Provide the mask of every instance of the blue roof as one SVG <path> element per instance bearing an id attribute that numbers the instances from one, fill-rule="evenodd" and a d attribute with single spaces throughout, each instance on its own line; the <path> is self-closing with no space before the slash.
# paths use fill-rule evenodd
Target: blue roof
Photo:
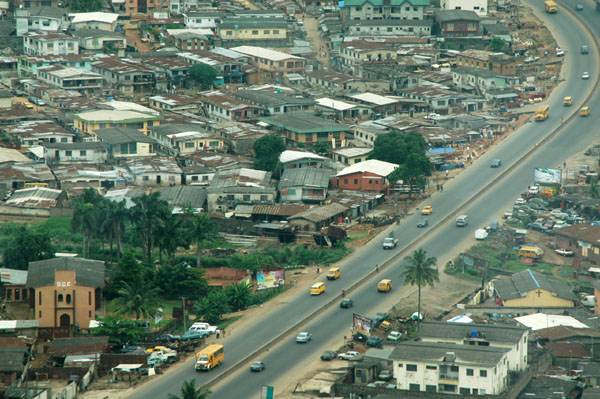
<path id="1" fill-rule="evenodd" d="M 433 148 L 428 150 L 429 153 L 434 154 L 449 153 L 453 153 L 454 151 L 455 150 L 451 147 L 447 147 L 443 148 Z"/>

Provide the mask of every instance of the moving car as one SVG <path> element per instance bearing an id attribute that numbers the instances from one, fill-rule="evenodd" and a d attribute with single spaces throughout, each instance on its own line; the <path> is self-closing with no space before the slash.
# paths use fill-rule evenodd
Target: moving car
<path id="1" fill-rule="evenodd" d="M 581 54 L 588 54 L 589 52 L 588 46 L 586 45 L 582 45 L 581 48 Z"/>
<path id="2" fill-rule="evenodd" d="M 423 215 L 428 215 L 432 214 L 433 210 L 433 207 L 431 205 L 427 205 L 422 208 L 421 213 Z"/>
<path id="3" fill-rule="evenodd" d="M 313 295 L 319 295 L 325 292 L 325 288 L 326 288 L 325 284 L 322 282 L 317 282 L 310 287 L 310 294 Z"/>
<path id="4" fill-rule="evenodd" d="M 326 276 L 328 280 L 335 280 L 339 278 L 341 274 L 340 269 L 337 267 L 332 267 L 334 268 L 330 268 Z"/>
<path id="5" fill-rule="evenodd" d="M 582 79 L 586 80 L 589 79 L 590 76 L 588 72 L 583 72 L 582 75 Z"/>
<path id="6" fill-rule="evenodd" d="M 296 342 L 299 343 L 308 343 L 312 338 L 312 334 L 307 332 L 300 332 L 296 337 Z"/>
<path id="7" fill-rule="evenodd" d="M 555 249 L 555 251 L 558 255 L 564 256 L 566 257 L 575 255 L 574 254 L 574 252 L 565 248 L 559 248 Z"/>
<path id="8" fill-rule="evenodd" d="M 400 332 L 396 331 L 392 331 L 387 337 L 387 340 L 390 341 L 399 341 L 402 339 L 402 335 Z"/>
<path id="9" fill-rule="evenodd" d="M 253 372 L 259 372 L 264 370 L 265 369 L 265 365 L 263 361 L 256 361 L 251 364 L 250 369 Z"/>
<path id="10" fill-rule="evenodd" d="M 377 288 L 378 292 L 387 292 L 391 291 L 392 287 L 392 281 L 389 279 L 383 279 L 378 283 Z"/>
<path id="11" fill-rule="evenodd" d="M 359 356 L 360 356 L 360 353 L 355 351 L 349 351 L 347 352 L 338 354 L 337 356 L 339 360 L 350 360 Z"/>
<path id="12" fill-rule="evenodd" d="M 417 223 L 417 227 L 419 228 L 423 228 L 428 226 L 428 219 L 422 218 L 424 219 L 420 219 Z"/>
<path id="13" fill-rule="evenodd" d="M 589 116 L 590 114 L 590 108 L 587 106 L 585 106 L 580 109 L 580 116 Z"/>
<path id="14" fill-rule="evenodd" d="M 499 159 L 495 159 L 490 163 L 491 168 L 497 168 L 501 166 L 502 161 Z"/>
<path id="15" fill-rule="evenodd" d="M 578 11 L 582 11 L 583 9 L 583 5 L 579 4 L 577 4 L 575 8 L 577 12 Z"/>
<path id="16" fill-rule="evenodd" d="M 344 300 L 343 298 L 340 304 L 340 308 L 351 308 L 353 305 L 353 300 L 349 298 L 345 298 Z"/>
<path id="17" fill-rule="evenodd" d="M 375 335 L 371 335 L 373 336 L 370 336 L 366 343 L 369 346 L 375 347 L 381 344 L 383 340 L 379 337 Z"/>
<path id="18" fill-rule="evenodd" d="M 328 351 L 323 352 L 320 357 L 322 361 L 330 361 L 336 358 L 337 356 L 336 352 L 330 350 L 326 350 Z"/>
<path id="19" fill-rule="evenodd" d="M 563 101 L 563 105 L 566 106 L 571 106 L 572 104 L 572 98 L 571 96 L 567 96 L 565 97 L 564 97 Z"/>

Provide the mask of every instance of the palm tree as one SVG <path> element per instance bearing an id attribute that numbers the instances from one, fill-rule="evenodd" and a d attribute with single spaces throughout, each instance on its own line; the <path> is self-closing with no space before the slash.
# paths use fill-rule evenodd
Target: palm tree
<path id="1" fill-rule="evenodd" d="M 134 314 L 138 321 L 142 315 L 145 319 L 148 315 L 152 315 L 159 305 L 158 295 L 159 291 L 158 287 L 152 288 L 152 285 L 144 281 L 140 275 L 132 283 L 124 282 L 121 283 L 121 288 L 117 291 L 119 296 L 115 301 L 117 308 L 115 313 L 120 314 Z"/>
<path id="2" fill-rule="evenodd" d="M 196 381 L 193 379 L 184 382 L 181 388 L 181 397 L 173 394 L 168 394 L 168 399 L 208 399 L 211 392 L 205 384 L 197 389 L 195 385 Z"/>
<path id="3" fill-rule="evenodd" d="M 162 253 L 163 249 L 167 254 L 169 264 L 173 265 L 174 254 L 179 246 L 186 246 L 188 244 L 184 238 L 181 219 L 177 216 L 172 214 L 171 209 L 162 209 L 158 217 L 155 232 L 155 240 L 158 244 Z"/>
<path id="4" fill-rule="evenodd" d="M 196 243 L 197 251 L 197 267 L 201 267 L 202 263 L 201 259 L 202 243 L 206 239 L 214 237 L 216 234 L 216 228 L 206 213 L 195 218 L 190 233 Z"/>
<path id="5" fill-rule="evenodd" d="M 160 192 L 155 192 L 149 195 L 145 194 L 140 197 L 132 198 L 135 205 L 132 209 L 132 218 L 136 226 L 142 242 L 143 249 L 147 259 L 148 264 L 151 264 L 151 259 L 154 242 L 155 223 L 161 208 L 169 207 L 168 206 L 167 202 L 160 200 Z"/>
<path id="6" fill-rule="evenodd" d="M 420 320 L 421 316 L 421 288 L 424 284 L 433 287 L 435 282 L 439 282 L 438 269 L 431 267 L 437 264 L 437 259 L 434 257 L 426 257 L 426 251 L 420 248 L 415 250 L 412 255 L 405 257 L 405 261 L 408 263 L 407 268 L 402 274 L 404 278 L 404 284 L 417 285 L 418 287 L 418 315 L 417 320 Z"/>
<path id="7" fill-rule="evenodd" d="M 251 293 L 249 288 L 246 284 L 242 282 L 242 283 L 231 285 L 226 288 L 226 292 L 228 300 L 228 303 L 232 311 L 244 310 L 248 305 L 250 301 Z"/>
<path id="8" fill-rule="evenodd" d="M 98 228 L 98 214 L 96 206 L 92 203 L 80 203 L 76 204 L 75 211 L 71 223 L 72 231 L 81 231 L 83 240 L 82 245 L 82 256 L 85 258 L 89 256 L 91 242 L 94 234 Z"/>

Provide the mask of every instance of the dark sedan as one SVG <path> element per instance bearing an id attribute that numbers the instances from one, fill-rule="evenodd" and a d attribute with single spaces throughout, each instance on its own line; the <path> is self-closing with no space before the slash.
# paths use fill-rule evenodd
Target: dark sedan
<path id="1" fill-rule="evenodd" d="M 366 343 L 369 346 L 375 347 L 381 344 L 383 340 L 380 337 L 373 335 L 369 337 Z"/>
<path id="2" fill-rule="evenodd" d="M 330 361 L 336 358 L 337 357 L 337 353 L 333 351 L 329 350 L 323 352 L 321 356 L 320 355 L 321 360 L 326 361 Z"/>
<path id="3" fill-rule="evenodd" d="M 353 305 L 353 300 L 348 298 L 346 298 L 342 300 L 340 304 L 340 308 L 351 308 Z"/>
<path id="4" fill-rule="evenodd" d="M 417 227 L 420 228 L 424 228 L 428 226 L 428 219 L 420 219 L 417 223 Z"/>

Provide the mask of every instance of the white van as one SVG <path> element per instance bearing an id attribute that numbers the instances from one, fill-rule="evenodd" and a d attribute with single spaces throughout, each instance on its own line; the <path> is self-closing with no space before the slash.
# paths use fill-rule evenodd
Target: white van
<path id="1" fill-rule="evenodd" d="M 468 225 L 468 221 L 469 221 L 468 215 L 461 215 L 457 217 L 456 222 L 456 226 L 459 227 L 464 227 Z"/>

